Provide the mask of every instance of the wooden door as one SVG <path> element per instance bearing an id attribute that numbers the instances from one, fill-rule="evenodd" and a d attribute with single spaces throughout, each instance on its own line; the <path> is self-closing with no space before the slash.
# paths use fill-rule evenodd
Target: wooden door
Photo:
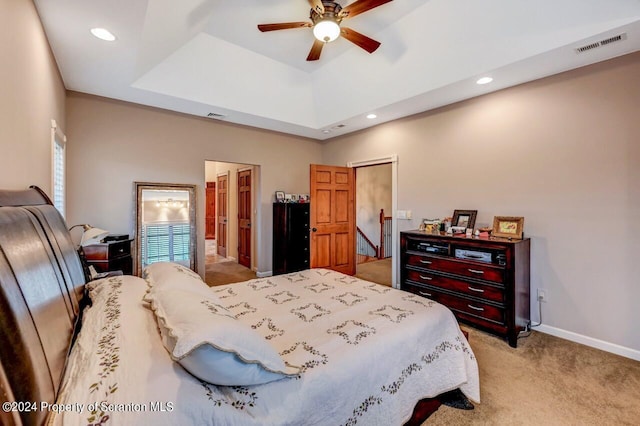
<path id="1" fill-rule="evenodd" d="M 251 183 L 252 177 L 251 170 L 238 171 L 237 179 L 238 193 L 238 263 L 249 268 L 251 267 L 251 197 L 252 193 L 251 188 Z"/>
<path id="2" fill-rule="evenodd" d="M 217 197 L 218 201 L 217 210 L 218 223 L 217 236 L 217 254 L 225 258 L 227 255 L 227 221 L 228 199 L 227 195 L 228 189 L 228 175 L 222 175 L 217 177 Z"/>
<path id="3" fill-rule="evenodd" d="M 311 243 L 310 248 L 311 267 L 332 269 L 352 276 L 356 273 L 355 254 L 355 174 L 353 168 L 318 165 L 311 165 L 310 172 L 311 199 L 310 212 Z"/>
<path id="4" fill-rule="evenodd" d="M 215 239 L 216 217 L 216 182 L 206 182 L 205 207 L 205 239 Z"/>

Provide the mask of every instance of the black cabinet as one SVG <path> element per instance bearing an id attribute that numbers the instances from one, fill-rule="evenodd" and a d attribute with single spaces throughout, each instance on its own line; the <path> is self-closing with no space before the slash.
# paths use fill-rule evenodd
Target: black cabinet
<path id="1" fill-rule="evenodd" d="M 275 275 L 299 271 L 309 268 L 309 224 L 310 212 L 308 203 L 273 203 L 273 274 Z"/>
<path id="2" fill-rule="evenodd" d="M 112 241 L 105 243 L 100 243 L 84 246 L 83 250 L 87 266 L 93 265 L 98 272 L 106 272 L 119 270 L 128 275 L 132 274 L 132 266 L 131 243 L 134 240 L 126 239 L 128 240 Z"/>

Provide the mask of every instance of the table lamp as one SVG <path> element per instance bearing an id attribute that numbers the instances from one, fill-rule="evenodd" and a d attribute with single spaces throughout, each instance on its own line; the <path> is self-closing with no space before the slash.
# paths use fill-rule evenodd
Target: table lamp
<path id="1" fill-rule="evenodd" d="M 81 226 L 83 227 L 83 232 L 80 243 L 82 247 L 92 244 L 98 243 L 105 237 L 110 234 L 109 232 L 99 228 L 93 227 L 87 224 L 77 224 L 68 229 L 70 231 L 75 228 Z"/>

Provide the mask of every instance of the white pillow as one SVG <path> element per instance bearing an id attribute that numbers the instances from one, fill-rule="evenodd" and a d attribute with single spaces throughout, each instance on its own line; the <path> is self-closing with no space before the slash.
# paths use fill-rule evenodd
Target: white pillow
<path id="1" fill-rule="evenodd" d="M 300 373 L 298 368 L 286 366 L 279 354 L 262 336 L 245 324 L 239 321 L 227 310 L 219 304 L 219 300 L 213 295 L 209 296 L 188 290 L 174 289 L 166 289 L 162 291 L 150 293 L 147 297 L 156 316 L 164 344 L 173 359 L 180 363 L 187 371 L 204 381 L 217 385 L 242 386 L 266 383 Z"/>
<path id="2" fill-rule="evenodd" d="M 204 289 L 208 294 L 211 288 L 202 280 L 200 276 L 188 268 L 179 264 L 171 262 L 157 262 L 146 267 L 143 272 L 142 276 L 146 281 L 149 286 L 151 291 L 155 291 L 167 289 L 173 289 L 192 290 L 201 293 Z"/>

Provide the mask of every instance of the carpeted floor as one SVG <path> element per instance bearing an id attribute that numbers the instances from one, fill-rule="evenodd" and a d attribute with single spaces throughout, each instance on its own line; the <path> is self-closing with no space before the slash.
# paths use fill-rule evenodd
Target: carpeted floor
<path id="1" fill-rule="evenodd" d="M 392 263 L 392 258 L 387 258 L 385 259 L 363 263 L 357 265 L 356 273 L 356 277 L 373 282 L 389 286 L 392 286 L 392 273 L 391 269 Z"/>
<path id="2" fill-rule="evenodd" d="M 423 426 L 442 425 L 640 425 L 640 362 L 621 357 L 538 332 L 533 332 L 530 337 L 519 340 L 518 349 L 513 349 L 500 339 L 472 328 L 463 326 L 470 334 L 470 342 L 479 363 L 482 402 L 469 412 L 443 406 L 426 421 Z"/>
<path id="3" fill-rule="evenodd" d="M 205 281 L 209 286 L 213 286 L 245 281 L 257 277 L 255 272 L 239 264 L 235 261 L 231 261 L 217 254 L 216 239 L 210 239 L 205 241 L 205 252 L 206 256 L 205 269 Z"/>
<path id="4" fill-rule="evenodd" d="M 207 263 L 206 266 L 205 281 L 209 286 L 213 286 L 244 281 L 251 279 L 256 278 L 256 273 L 253 271 L 233 261 L 225 261 L 227 262 Z"/>

